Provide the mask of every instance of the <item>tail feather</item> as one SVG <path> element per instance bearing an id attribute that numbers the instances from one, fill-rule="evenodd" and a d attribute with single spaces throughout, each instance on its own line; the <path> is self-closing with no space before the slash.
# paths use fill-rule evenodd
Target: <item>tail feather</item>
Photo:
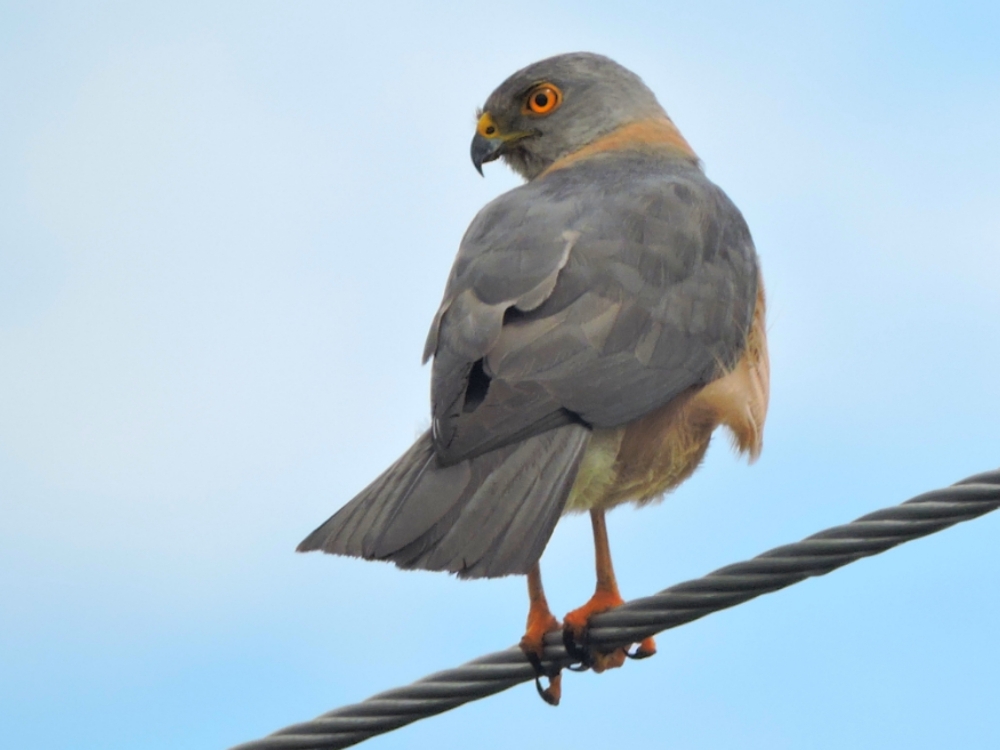
<path id="1" fill-rule="evenodd" d="M 446 467 L 438 466 L 429 433 L 425 433 L 398 461 L 299 545 L 298 551 L 322 550 L 328 553 L 392 561 L 400 567 L 451 571 L 462 577 L 492 577 L 526 573 L 541 555 L 562 512 L 591 432 L 584 427 L 570 424 Z"/>

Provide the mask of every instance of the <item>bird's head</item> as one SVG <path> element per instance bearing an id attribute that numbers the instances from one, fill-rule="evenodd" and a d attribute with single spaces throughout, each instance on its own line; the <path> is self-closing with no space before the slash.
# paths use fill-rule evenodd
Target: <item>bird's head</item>
<path id="1" fill-rule="evenodd" d="M 502 157 L 513 170 L 530 180 L 537 176 L 559 159 L 584 147 L 601 137 L 625 125 L 643 120 L 667 120 L 666 115 L 653 94 L 637 75 L 606 57 L 591 53 L 570 53 L 549 58 L 533 64 L 513 74 L 490 95 L 480 113 L 471 147 L 473 165 L 482 173 L 482 164 Z"/>

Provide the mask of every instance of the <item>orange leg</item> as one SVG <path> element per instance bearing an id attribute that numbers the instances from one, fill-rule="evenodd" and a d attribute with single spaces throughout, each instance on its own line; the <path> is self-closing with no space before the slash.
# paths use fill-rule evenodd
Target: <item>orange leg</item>
<path id="1" fill-rule="evenodd" d="M 581 607 L 567 614 L 564 619 L 564 630 L 572 636 L 574 643 L 584 643 L 589 619 L 594 615 L 607 611 L 622 604 L 623 600 L 619 592 L 612 564 L 608 540 L 604 510 L 591 509 L 591 515 L 595 545 L 595 562 L 597 582 L 595 592 L 589 601 Z M 592 667 L 595 672 L 622 666 L 627 655 L 626 649 L 617 649 L 609 654 L 592 651 L 591 655 Z M 642 641 L 634 655 L 640 658 L 653 655 L 656 649 L 654 639 L 650 637 Z"/>
<path id="2" fill-rule="evenodd" d="M 549 704 L 558 705 L 561 695 L 561 674 L 549 675 L 549 687 L 543 690 L 538 680 L 543 672 L 540 661 L 544 650 L 544 637 L 546 633 L 560 630 L 560 624 L 550 610 L 542 586 L 539 563 L 536 562 L 527 575 L 530 606 L 527 620 L 526 631 L 520 642 L 520 647 L 532 663 L 536 671 L 536 683 L 540 695 Z"/>

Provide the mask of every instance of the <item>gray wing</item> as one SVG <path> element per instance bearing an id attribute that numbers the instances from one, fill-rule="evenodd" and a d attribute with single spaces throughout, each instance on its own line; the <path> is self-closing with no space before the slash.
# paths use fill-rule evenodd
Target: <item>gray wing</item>
<path id="1" fill-rule="evenodd" d="M 690 387 L 706 384 L 734 365 L 742 352 L 756 299 L 757 257 L 746 225 L 736 206 L 693 165 L 632 154 L 591 159 L 508 192 L 482 210 L 465 236 L 424 352 L 435 357 L 432 374 L 433 442 L 442 464 L 455 463 L 570 422 L 606 427 L 627 423 L 665 404 Z"/>

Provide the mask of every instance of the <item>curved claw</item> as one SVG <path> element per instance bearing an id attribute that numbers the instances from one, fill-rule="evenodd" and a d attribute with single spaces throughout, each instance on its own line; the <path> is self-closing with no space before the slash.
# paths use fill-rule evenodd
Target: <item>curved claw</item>
<path id="1" fill-rule="evenodd" d="M 592 667 L 593 663 L 591 650 L 584 645 L 578 644 L 574 634 L 573 628 L 566 626 L 562 632 L 562 638 L 565 650 L 570 657 L 580 663 L 565 667 L 571 671 L 578 672 L 586 671 Z"/>
<path id="2" fill-rule="evenodd" d="M 580 664 L 567 667 L 568 670 L 581 672 L 590 669 L 597 673 L 610 669 L 621 667 L 629 655 L 626 649 L 620 648 L 607 652 L 590 647 L 587 643 L 587 629 L 582 630 L 582 643 L 577 642 L 577 629 L 567 625 L 563 631 L 563 642 L 567 652 L 570 657 L 580 662 Z"/>
<path id="3" fill-rule="evenodd" d="M 522 638 L 519 645 L 535 672 L 535 683 L 539 696 L 549 705 L 558 706 L 561 695 L 561 674 L 559 667 L 551 667 L 547 670 L 543 665 L 542 658 L 544 651 L 544 640 L 546 633 L 557 630 L 562 626 L 549 610 L 542 588 L 539 568 L 537 562 L 528 574 L 528 584 L 530 605 L 525 634 Z M 543 676 L 548 678 L 549 688 L 543 688 L 541 682 Z"/>
<path id="4" fill-rule="evenodd" d="M 549 673 L 544 667 L 539 656 L 533 652 L 526 651 L 525 653 L 528 660 L 535 672 L 535 685 L 539 696 L 549 705 L 554 706 L 558 706 L 561 698 L 561 672 L 557 670 L 554 674 Z M 547 677 L 549 682 L 548 688 L 543 688 L 541 682 L 543 676 Z"/>
<path id="5" fill-rule="evenodd" d="M 567 615 L 564 621 L 562 636 L 563 643 L 568 655 L 580 664 L 566 667 L 572 671 L 585 671 L 590 669 L 597 673 L 622 666 L 627 658 L 639 660 L 653 656 L 656 652 L 655 640 L 651 637 L 644 638 L 632 652 L 627 648 L 620 648 L 609 651 L 602 651 L 589 645 L 587 621 L 589 619 L 588 606 Z M 588 615 L 581 626 L 581 613 Z"/>
<path id="6" fill-rule="evenodd" d="M 637 645 L 635 651 L 625 651 L 625 655 L 630 659 L 639 660 L 651 657 L 657 653 L 655 641 L 653 637 L 647 637 Z"/>

